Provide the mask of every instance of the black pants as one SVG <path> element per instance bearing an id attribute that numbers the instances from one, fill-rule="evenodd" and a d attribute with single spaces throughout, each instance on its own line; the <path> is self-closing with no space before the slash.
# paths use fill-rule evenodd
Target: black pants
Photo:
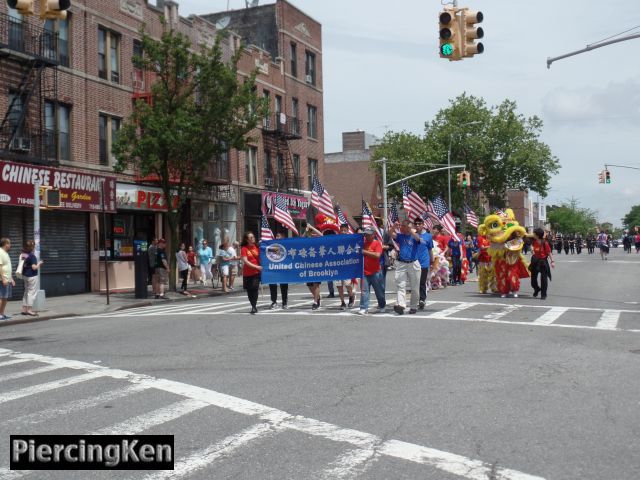
<path id="1" fill-rule="evenodd" d="M 179 272 L 180 277 L 182 281 L 181 288 L 183 292 L 187 290 L 187 281 L 189 273 L 188 269 Z"/>
<path id="2" fill-rule="evenodd" d="M 420 295 L 419 300 L 422 302 L 426 301 L 427 295 L 427 285 L 429 268 L 421 268 L 421 273 L 420 278 L 419 289 Z"/>
<path id="3" fill-rule="evenodd" d="M 288 295 L 288 284 L 280 284 L 280 288 L 282 300 L 282 305 L 287 305 Z M 269 284 L 270 294 L 272 303 L 277 303 L 277 296 L 278 284 Z"/>
<path id="4" fill-rule="evenodd" d="M 246 277 L 248 276 L 243 277 L 243 287 L 247 292 L 248 298 L 252 307 L 253 308 L 257 308 L 257 303 L 259 294 L 260 276 L 259 274 Z"/>
<path id="5" fill-rule="evenodd" d="M 547 297 L 548 279 L 548 271 L 549 267 L 548 260 L 544 259 L 545 260 L 538 260 L 536 268 L 532 271 L 531 276 L 531 285 L 535 292 L 540 292 L 542 297 Z M 541 284 L 538 283 L 538 275 L 541 275 Z"/>
<path id="6" fill-rule="evenodd" d="M 462 262 L 461 257 L 453 256 L 450 258 L 452 259 L 453 273 L 453 283 L 456 283 L 461 282 L 461 274 Z"/>

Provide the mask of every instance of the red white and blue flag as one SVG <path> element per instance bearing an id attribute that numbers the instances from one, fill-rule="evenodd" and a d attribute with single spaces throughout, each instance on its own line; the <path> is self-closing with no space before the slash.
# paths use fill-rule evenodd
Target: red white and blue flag
<path id="1" fill-rule="evenodd" d="M 442 196 L 438 195 L 432 201 L 433 210 L 441 225 L 452 235 L 454 235 L 456 231 L 455 228 L 455 221 L 446 204 Z"/>
<path id="2" fill-rule="evenodd" d="M 407 214 L 407 218 L 412 221 L 418 216 L 422 216 L 423 212 L 427 212 L 427 206 L 420 196 L 409 187 L 407 181 L 402 182 L 403 200 L 403 205 L 405 210 Z"/>
<path id="3" fill-rule="evenodd" d="M 470 207 L 466 204 L 465 204 L 464 208 L 466 219 L 469 224 L 475 228 L 477 228 L 479 223 L 479 220 L 477 216 Z"/>
<path id="4" fill-rule="evenodd" d="M 399 217 L 396 200 L 394 199 L 388 212 L 387 219 L 387 228 L 391 228 L 395 223 L 399 221 Z"/>
<path id="5" fill-rule="evenodd" d="M 276 195 L 276 199 L 274 211 L 274 216 L 275 220 L 279 222 L 284 226 L 293 232 L 297 235 L 299 234 L 294 222 L 288 209 L 287 202 L 285 198 L 280 195 Z"/>
<path id="6" fill-rule="evenodd" d="M 382 242 L 382 236 L 376 222 L 371 210 L 366 202 L 362 199 L 362 225 L 363 229 L 371 228 L 375 231 L 376 239 Z"/>
<path id="7" fill-rule="evenodd" d="M 319 212 L 324 214 L 330 217 L 330 218 L 334 218 L 334 213 L 333 204 L 330 196 L 327 191 L 319 181 L 317 177 L 314 176 L 312 182 L 312 188 L 311 203 Z"/>
<path id="8" fill-rule="evenodd" d="M 335 210 L 336 208 L 336 216 L 338 223 L 339 227 L 345 224 L 348 225 L 348 229 L 349 229 L 348 233 L 350 234 L 354 234 L 355 233 L 350 223 L 347 219 L 340 207 L 339 205 L 336 205 Z"/>
<path id="9" fill-rule="evenodd" d="M 267 218 L 263 215 L 261 219 L 261 223 L 260 238 L 261 241 L 274 240 L 274 235 L 271 229 L 270 228 Z"/>

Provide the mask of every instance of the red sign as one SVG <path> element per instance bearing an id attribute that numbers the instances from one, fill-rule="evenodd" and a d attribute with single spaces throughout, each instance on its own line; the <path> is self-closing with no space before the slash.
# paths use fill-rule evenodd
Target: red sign
<path id="1" fill-rule="evenodd" d="M 117 183 L 116 190 L 116 195 L 117 199 L 116 203 L 118 209 L 148 210 L 161 211 L 167 211 L 167 205 L 163 191 L 159 188 L 150 186 L 134 185 Z M 177 195 L 172 196 L 172 208 L 175 210 L 179 204 Z"/>
<path id="2" fill-rule="evenodd" d="M 104 210 L 110 213 L 115 213 L 116 209 L 115 198 L 116 177 L 100 175 L 73 170 L 66 170 L 30 164 L 22 164 L 0 161 L 0 205 L 7 205 L 28 207 L 34 205 L 34 185 L 39 182 L 42 187 L 48 186 L 60 190 L 60 208 L 65 210 L 88 211 L 102 211 L 102 189 L 104 189 Z"/>
<path id="3" fill-rule="evenodd" d="M 307 210 L 309 208 L 310 202 L 306 197 L 273 192 L 266 192 L 262 191 L 262 213 L 268 216 L 273 216 L 273 208 L 275 207 L 276 195 L 284 197 L 287 203 L 288 209 L 293 219 L 306 220 Z"/>

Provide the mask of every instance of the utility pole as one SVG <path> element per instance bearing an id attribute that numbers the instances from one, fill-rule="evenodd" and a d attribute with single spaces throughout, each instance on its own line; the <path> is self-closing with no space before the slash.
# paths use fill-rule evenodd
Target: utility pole
<path id="1" fill-rule="evenodd" d="M 39 262 L 41 259 L 40 247 L 41 239 L 40 216 L 40 194 L 41 184 L 38 182 L 34 182 L 34 220 L 33 233 L 35 249 L 35 255 Z M 38 311 L 43 310 L 45 306 L 46 295 L 44 290 L 40 288 L 41 286 L 41 268 L 37 268 L 37 292 L 33 307 Z"/>
<path id="2" fill-rule="evenodd" d="M 448 174 L 448 204 L 449 212 L 452 212 L 451 193 L 451 153 L 453 138 L 453 134 L 451 134 L 450 139 L 447 158 Z"/>
<path id="3" fill-rule="evenodd" d="M 556 61 L 573 56 L 593 50 L 609 45 L 638 38 L 640 38 L 640 34 L 632 34 L 634 35 L 629 35 L 616 39 L 597 43 L 588 45 L 583 49 L 575 51 L 556 57 L 548 57 L 547 62 L 547 68 L 550 69 L 551 64 Z"/>
<path id="4" fill-rule="evenodd" d="M 384 157 L 374 162 L 382 164 L 382 177 L 383 189 L 382 187 L 383 195 L 383 205 L 384 203 L 383 212 L 383 228 L 386 228 L 388 216 L 387 195 L 387 173 L 386 169 L 387 163 L 387 158 Z"/>

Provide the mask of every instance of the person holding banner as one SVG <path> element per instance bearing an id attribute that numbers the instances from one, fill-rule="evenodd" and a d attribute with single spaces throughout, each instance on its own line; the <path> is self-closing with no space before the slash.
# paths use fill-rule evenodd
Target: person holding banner
<path id="1" fill-rule="evenodd" d="M 321 282 L 307 282 L 306 284 L 312 296 L 313 301 L 312 306 L 312 310 L 318 310 L 320 307 L 321 296 L 320 289 Z M 329 234 L 330 231 L 325 231 L 324 234 L 308 223 L 303 236 L 310 237 L 319 237 L 324 235 Z"/>
<path id="2" fill-rule="evenodd" d="M 404 220 L 400 226 L 400 233 L 396 233 L 397 223 L 389 228 L 389 233 L 399 246 L 399 256 L 396 264 L 395 277 L 397 289 L 397 302 L 394 307 L 394 311 L 401 316 L 406 308 L 406 286 L 408 282 L 411 289 L 410 306 L 409 314 L 413 314 L 417 313 L 419 297 L 419 286 L 421 271 L 421 267 L 418 260 L 419 256 L 419 246 L 423 243 L 423 239 L 419 236 L 413 228 L 410 220 Z"/>
<path id="3" fill-rule="evenodd" d="M 353 279 L 344 279 L 342 280 L 338 280 L 338 284 L 337 287 L 340 300 L 341 301 L 340 310 L 345 311 L 347 308 L 352 309 L 355 303 L 355 296 L 353 292 Z M 342 224 L 340 227 L 340 234 L 345 235 L 349 234 L 349 224 Z M 348 292 L 349 300 L 348 307 L 345 302 L 345 298 L 344 294 L 345 286 Z"/>
<path id="4" fill-rule="evenodd" d="M 262 269 L 260 265 L 260 251 L 256 243 L 255 235 L 249 231 L 245 233 L 242 244 L 241 253 L 243 264 L 243 287 L 246 291 L 252 308 L 249 314 L 255 314 L 258 312 L 257 307 L 257 302 L 259 294 L 260 276 Z"/>
<path id="5" fill-rule="evenodd" d="M 385 313 L 386 307 L 384 278 L 381 271 L 381 266 L 380 259 L 383 253 L 382 246 L 380 242 L 375 237 L 375 230 L 371 227 L 364 228 L 364 246 L 363 250 L 364 260 L 364 272 L 360 303 L 358 314 L 363 315 L 368 314 L 370 294 L 370 287 L 373 287 L 378 304 L 378 313 Z"/>
<path id="6" fill-rule="evenodd" d="M 269 284 L 271 303 L 270 309 L 273 310 L 277 308 L 277 302 L 278 284 Z M 288 287 L 289 285 L 285 283 L 280 283 L 280 288 L 282 300 L 282 309 L 288 309 L 287 303 L 288 299 Z M 281 239 L 286 238 L 282 232 L 277 232 L 274 239 Z"/>

